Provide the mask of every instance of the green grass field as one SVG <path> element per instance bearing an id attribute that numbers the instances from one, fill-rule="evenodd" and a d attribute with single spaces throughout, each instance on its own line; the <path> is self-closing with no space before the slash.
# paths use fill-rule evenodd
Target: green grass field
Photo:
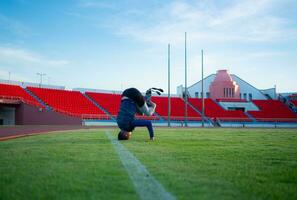
<path id="1" fill-rule="evenodd" d="M 121 142 L 147 169 L 176 199 L 297 199 L 297 131 L 292 129 L 155 129 L 156 140 L 152 142 L 148 140 L 148 134 L 145 129 L 136 129 L 131 140 Z M 86 130 L 56 133 L 21 138 L 0 142 L 0 199 L 117 199 L 139 199 L 131 180 L 111 142 L 106 135 L 104 129 L 98 130 Z M 107 129 L 115 138 L 118 131 L 114 129 Z"/>

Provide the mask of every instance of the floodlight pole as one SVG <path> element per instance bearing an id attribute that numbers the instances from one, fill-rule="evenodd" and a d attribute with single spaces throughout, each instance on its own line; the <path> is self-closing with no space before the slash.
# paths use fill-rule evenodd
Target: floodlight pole
<path id="1" fill-rule="evenodd" d="M 187 125 L 188 117 L 188 113 L 187 106 L 188 102 L 187 93 L 187 34 L 185 31 L 185 127 L 187 127 L 188 123 Z"/>
<path id="2" fill-rule="evenodd" d="M 40 82 L 39 87 L 43 86 L 42 85 L 42 77 L 46 75 L 45 73 L 36 73 L 39 77 L 40 75 Z"/>
<path id="3" fill-rule="evenodd" d="M 201 66 L 202 74 L 201 72 L 202 76 L 201 78 L 202 82 L 202 85 L 201 83 L 202 87 L 202 127 L 204 127 L 204 105 L 205 107 L 204 102 L 204 82 L 203 78 L 204 80 L 204 76 L 203 74 L 204 70 L 203 67 L 204 69 L 203 62 L 203 48 L 201 51 Z"/>
<path id="4" fill-rule="evenodd" d="M 10 83 L 11 76 L 11 72 L 8 72 L 8 82 Z"/>
<path id="5" fill-rule="evenodd" d="M 170 44 L 168 44 L 168 127 L 170 127 L 170 117 L 171 113 L 169 112 L 171 112 L 171 108 L 170 95 Z"/>

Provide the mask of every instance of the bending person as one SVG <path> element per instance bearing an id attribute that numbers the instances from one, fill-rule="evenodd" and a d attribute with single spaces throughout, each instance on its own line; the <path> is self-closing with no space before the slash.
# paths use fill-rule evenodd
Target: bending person
<path id="1" fill-rule="evenodd" d="M 127 140 L 131 136 L 131 132 L 136 128 L 134 127 L 147 127 L 150 137 L 151 140 L 154 140 L 154 133 L 151 121 L 147 120 L 135 119 L 135 117 L 136 113 L 148 116 L 151 116 L 155 112 L 156 104 L 150 101 L 150 97 L 146 98 L 140 93 L 140 91 L 135 88 L 130 88 L 125 90 L 122 94 L 121 102 L 117 118 L 117 122 L 118 126 L 121 130 L 118 135 L 118 139 L 121 140 Z"/>

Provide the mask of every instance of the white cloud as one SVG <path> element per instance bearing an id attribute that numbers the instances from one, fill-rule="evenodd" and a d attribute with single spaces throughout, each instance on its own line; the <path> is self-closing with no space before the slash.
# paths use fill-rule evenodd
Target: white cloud
<path id="1" fill-rule="evenodd" d="M 192 41 L 201 43 L 210 42 L 253 42 L 288 40 L 292 38 L 296 38 L 297 32 L 297 28 L 288 26 L 289 22 L 287 19 L 276 16 L 270 11 L 276 7 L 275 0 L 251 0 L 249 1 L 236 1 L 231 5 L 223 7 L 217 7 L 215 3 L 210 3 L 206 1 L 200 1 L 195 4 L 191 4 L 185 1 L 174 1 L 169 4 L 151 11 L 152 14 L 146 19 L 151 22 L 146 24 L 134 18 L 123 18 L 120 12 L 118 20 L 111 25 L 116 33 L 133 38 L 137 40 L 145 42 L 166 43 L 170 41 L 174 43 L 179 43 L 183 42 L 183 32 L 186 31 L 190 33 Z"/>
<path id="2" fill-rule="evenodd" d="M 59 67 L 67 65 L 71 62 L 67 61 L 69 60 L 52 59 L 30 51 L 18 48 L 1 47 L 0 45 L 0 64 L 1 62 L 10 63 L 19 63 L 23 65 L 38 65 L 46 67 Z"/>
<path id="3" fill-rule="evenodd" d="M 210 26 L 215 26 L 220 25 L 231 24 L 232 22 L 252 17 L 258 16 L 260 13 L 265 12 L 265 10 L 272 1 L 270 0 L 260 0 L 256 1 L 241 1 L 236 3 L 232 6 L 225 9 L 220 12 L 218 12 L 218 16 L 213 18 L 210 22 Z"/>

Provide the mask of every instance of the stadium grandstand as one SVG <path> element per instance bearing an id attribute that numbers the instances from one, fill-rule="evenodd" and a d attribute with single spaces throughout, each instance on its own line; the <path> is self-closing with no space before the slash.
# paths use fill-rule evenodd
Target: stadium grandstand
<path id="1" fill-rule="evenodd" d="M 32 96 L 34 96 L 44 103 L 45 105 L 49 107 L 55 111 L 65 113 L 69 115 L 71 115 L 82 118 L 84 117 L 91 118 L 97 118 L 106 117 L 106 114 L 95 105 L 89 100 L 81 93 L 77 91 L 73 91 L 53 89 L 44 88 L 28 87 L 27 90 L 31 92 Z"/>
<path id="2" fill-rule="evenodd" d="M 260 90 L 233 74 L 229 74 L 227 70 L 218 70 L 217 74 L 212 74 L 203 79 L 204 86 L 202 95 L 202 80 L 194 84 L 187 88 L 187 94 L 184 93 L 185 89 L 182 85 L 177 87 L 177 94 L 170 96 L 170 112 L 168 112 L 168 98 L 166 94 L 162 96 L 153 96 L 151 100 L 157 103 L 156 113 L 152 117 L 140 116 L 136 117 L 152 120 L 155 125 L 166 126 L 171 122 L 171 126 L 182 126 L 186 125 L 199 127 L 203 125 L 208 126 L 228 127 L 232 126 L 239 127 L 297 127 L 297 93 L 287 93 L 277 94 L 275 88 Z M 71 90 L 67 90 L 62 86 L 46 85 L 2 80 L 0 84 L 0 121 L 1 125 L 46 125 L 57 124 L 90 125 L 116 125 L 116 117 L 119 107 L 121 99 L 121 91 L 111 91 L 91 89 L 83 89 L 79 88 Z"/>

